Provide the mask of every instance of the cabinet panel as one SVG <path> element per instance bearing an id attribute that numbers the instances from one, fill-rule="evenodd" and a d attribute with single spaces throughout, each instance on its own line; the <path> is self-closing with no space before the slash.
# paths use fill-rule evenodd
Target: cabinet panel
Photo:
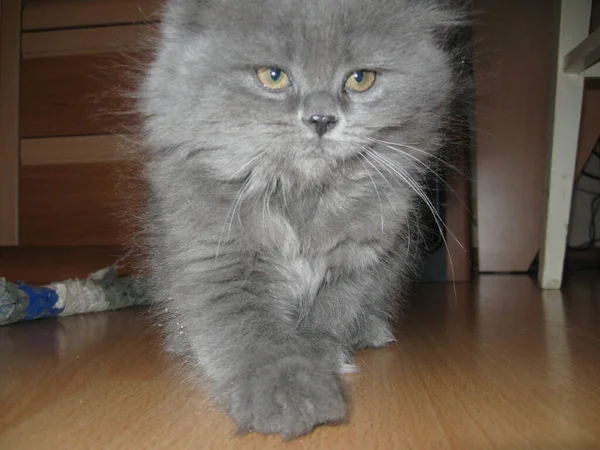
<path id="1" fill-rule="evenodd" d="M 26 138 L 61 136 L 94 135 L 125 131 L 136 124 L 136 117 L 132 112 L 133 103 L 124 96 L 134 88 L 134 71 L 126 56 L 115 53 L 108 54 L 80 55 L 25 59 L 22 66 L 21 137 Z"/>
<path id="2" fill-rule="evenodd" d="M 473 0 L 473 7 L 477 13 L 474 27 L 475 63 L 477 93 L 476 168 L 476 184 L 479 269 L 484 272 L 502 272 L 527 271 L 539 249 L 549 141 L 549 116 L 556 57 L 556 38 L 558 30 L 558 12 L 555 0 Z"/>
<path id="3" fill-rule="evenodd" d="M 0 5 L 0 167 L 0 245 L 16 245 L 18 241 L 18 190 L 19 168 L 19 106 L 20 62 L 20 16 L 21 0 L 1 0 Z"/>
<path id="4" fill-rule="evenodd" d="M 23 29 L 29 31 L 50 29 L 130 23 L 136 23 L 157 20 L 164 0 L 24 0 Z"/>
<path id="5" fill-rule="evenodd" d="M 137 200 L 134 196 L 141 184 L 135 180 L 135 169 L 129 168 L 127 163 L 108 163 L 70 164 L 23 166 L 21 172 L 21 244 L 36 246 L 117 245 L 129 239 L 128 225 L 123 221 Z"/>

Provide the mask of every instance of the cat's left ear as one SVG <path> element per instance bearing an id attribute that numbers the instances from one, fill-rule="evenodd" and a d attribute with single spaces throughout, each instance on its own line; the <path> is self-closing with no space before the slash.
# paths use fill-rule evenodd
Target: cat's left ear
<path id="1" fill-rule="evenodd" d="M 469 39 L 465 37 L 470 35 L 472 22 L 470 6 L 470 0 L 408 0 L 420 3 L 421 7 L 425 6 L 427 13 L 427 23 L 423 25 L 430 28 L 435 40 L 439 46 L 455 58 L 462 59 L 466 48 L 466 43 Z"/>

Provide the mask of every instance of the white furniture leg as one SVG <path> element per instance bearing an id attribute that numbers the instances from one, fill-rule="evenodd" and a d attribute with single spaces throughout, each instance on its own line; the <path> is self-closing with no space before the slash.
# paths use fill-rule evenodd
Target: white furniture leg
<path id="1" fill-rule="evenodd" d="M 539 282 L 542 289 L 561 289 L 572 195 L 584 88 L 584 77 L 581 73 L 587 68 L 581 66 L 571 74 L 564 70 L 578 65 L 571 60 L 566 62 L 567 56 L 572 57 L 576 48 L 580 48 L 588 37 L 591 14 L 591 0 L 562 0 L 561 4 L 559 42 L 555 95 L 551 121 L 551 147 L 547 184 L 546 208 L 540 253 Z"/>

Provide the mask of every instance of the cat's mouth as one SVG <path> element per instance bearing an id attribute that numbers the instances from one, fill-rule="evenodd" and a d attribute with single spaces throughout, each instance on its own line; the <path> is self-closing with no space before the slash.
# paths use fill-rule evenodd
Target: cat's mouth
<path id="1" fill-rule="evenodd" d="M 323 137 L 321 138 L 310 138 L 307 142 L 304 150 L 300 156 L 314 161 L 319 161 L 325 164 L 337 164 L 346 160 L 353 158 L 361 153 L 361 148 L 355 143 L 330 137 Z"/>

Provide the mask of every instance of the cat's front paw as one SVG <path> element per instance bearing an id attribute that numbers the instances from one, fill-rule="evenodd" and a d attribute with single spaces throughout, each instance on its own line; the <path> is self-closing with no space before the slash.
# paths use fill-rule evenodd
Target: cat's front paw
<path id="1" fill-rule="evenodd" d="M 361 328 L 355 339 L 353 347 L 354 349 L 359 350 L 369 348 L 379 348 L 387 346 L 396 342 L 394 335 L 388 322 L 372 315 Z"/>
<path id="2" fill-rule="evenodd" d="M 232 390 L 229 407 L 230 413 L 241 429 L 269 434 L 279 434 L 286 439 L 297 437 L 309 433 L 318 425 L 341 423 L 347 418 L 347 412 L 344 397 L 338 381 L 333 371 L 304 357 L 288 357 L 262 367 L 246 378 L 239 378 Z"/>

